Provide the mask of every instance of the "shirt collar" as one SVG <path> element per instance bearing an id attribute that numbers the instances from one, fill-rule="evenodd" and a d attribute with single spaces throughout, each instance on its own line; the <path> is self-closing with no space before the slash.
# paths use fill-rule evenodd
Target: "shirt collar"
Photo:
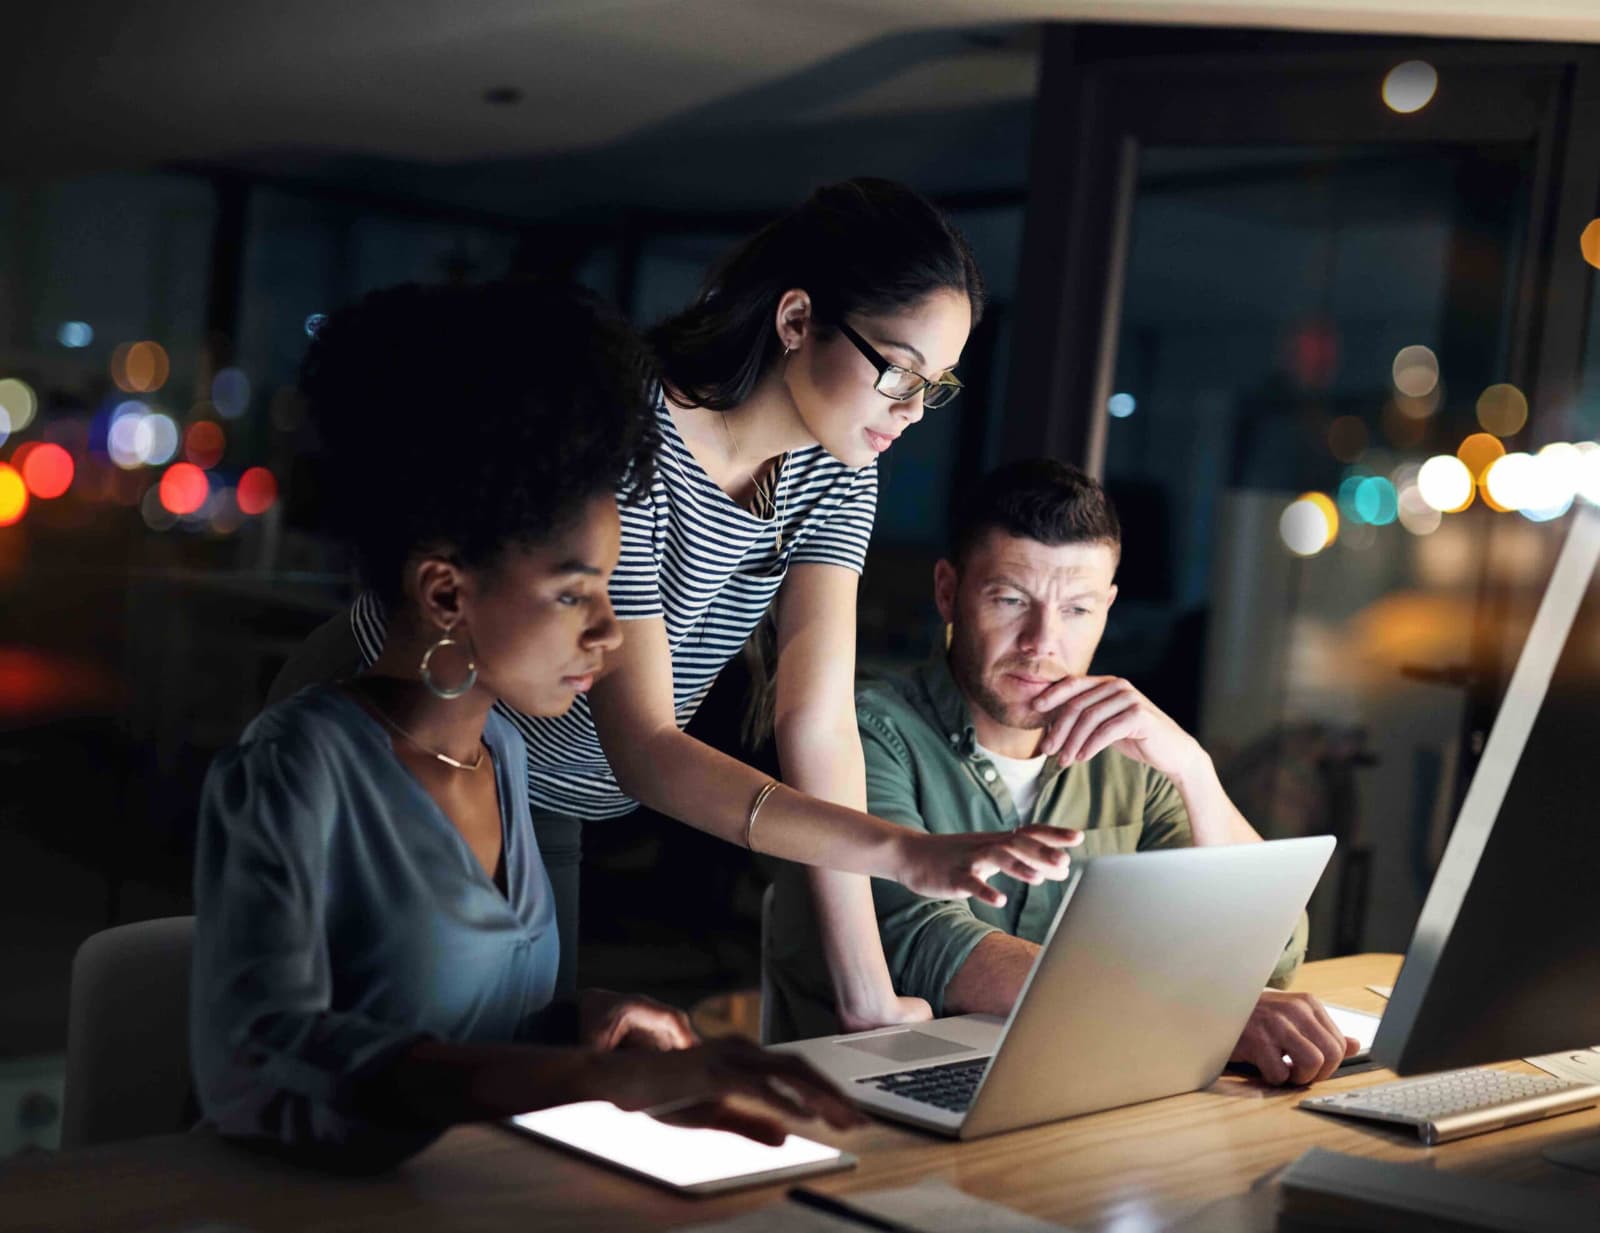
<path id="1" fill-rule="evenodd" d="M 926 705 L 931 717 L 954 751 L 964 758 L 972 756 L 976 746 L 975 731 L 967 701 L 953 678 L 944 645 L 937 645 L 927 661 L 918 669 L 918 678 Z"/>
<path id="2" fill-rule="evenodd" d="M 925 663 L 916 670 L 927 712 L 953 751 L 962 759 L 971 759 L 977 752 L 977 741 L 969 703 L 955 681 L 948 662 L 948 653 L 941 639 Z M 1047 780 L 1063 768 L 1057 757 L 1051 757 L 1046 762 L 1042 774 Z"/>

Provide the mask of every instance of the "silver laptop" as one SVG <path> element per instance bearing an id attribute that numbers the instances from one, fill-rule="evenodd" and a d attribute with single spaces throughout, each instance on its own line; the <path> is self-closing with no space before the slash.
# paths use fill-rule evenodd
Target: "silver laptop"
<path id="1" fill-rule="evenodd" d="M 1231 846 L 1169 850 L 1098 857 L 1075 868 L 1054 922 L 1011 1016 L 963 1015 L 920 1024 L 776 1045 L 805 1057 L 872 1112 L 951 1136 L 967 1139 L 1204 1088 L 1218 1079 L 1334 848 L 1334 839 L 1324 836 Z"/>

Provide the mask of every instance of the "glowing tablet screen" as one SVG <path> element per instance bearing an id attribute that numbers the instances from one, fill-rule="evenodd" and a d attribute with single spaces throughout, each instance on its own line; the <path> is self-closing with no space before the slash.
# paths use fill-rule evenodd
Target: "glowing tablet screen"
<path id="1" fill-rule="evenodd" d="M 581 1102 L 513 1117 L 515 1125 L 540 1137 L 676 1187 L 690 1187 L 794 1169 L 827 1168 L 848 1159 L 838 1149 L 791 1134 L 780 1147 L 767 1146 L 729 1132 L 669 1125 L 640 1112 L 624 1112 L 609 1102 Z"/>

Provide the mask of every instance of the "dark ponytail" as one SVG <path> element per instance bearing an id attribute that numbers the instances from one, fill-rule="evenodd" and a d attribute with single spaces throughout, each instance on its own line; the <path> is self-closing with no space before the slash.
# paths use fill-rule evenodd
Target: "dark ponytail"
<path id="1" fill-rule="evenodd" d="M 975 326 L 985 306 L 982 279 L 967 242 L 938 209 L 910 188 L 884 179 L 858 178 L 819 188 L 804 202 L 729 252 L 712 268 L 694 304 L 656 326 L 649 335 L 668 391 L 696 405 L 724 412 L 741 404 L 781 353 L 774 322 L 778 301 L 785 291 L 799 287 L 810 295 L 816 327 L 826 333 L 848 314 L 878 314 L 909 308 L 933 292 L 949 289 L 968 295 Z"/>

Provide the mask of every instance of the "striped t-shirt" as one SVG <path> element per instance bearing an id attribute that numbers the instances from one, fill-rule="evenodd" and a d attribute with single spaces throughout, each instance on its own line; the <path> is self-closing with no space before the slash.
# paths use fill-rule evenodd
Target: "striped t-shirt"
<path id="1" fill-rule="evenodd" d="M 722 491 L 694 458 L 664 404 L 657 408 L 662 445 L 649 498 L 638 504 L 619 503 L 622 550 L 608 590 L 619 620 L 663 617 L 671 650 L 676 718 L 680 730 L 689 723 L 723 666 L 736 654 L 763 617 L 792 564 L 824 562 L 862 571 L 874 517 L 877 491 L 877 463 L 853 471 L 817 446 L 790 452 L 779 473 L 774 501 L 783 520 L 781 549 L 776 546 L 777 520 L 757 518 Z M 602 751 L 587 696 L 579 695 L 570 709 L 560 717 L 532 717 L 497 704 L 522 733 L 528 748 L 529 794 L 532 807 L 593 819 L 620 816 L 637 804 L 620 790 Z M 352 607 L 352 626 L 363 656 L 371 663 L 381 649 L 385 624 L 380 600 L 368 591 Z"/>

